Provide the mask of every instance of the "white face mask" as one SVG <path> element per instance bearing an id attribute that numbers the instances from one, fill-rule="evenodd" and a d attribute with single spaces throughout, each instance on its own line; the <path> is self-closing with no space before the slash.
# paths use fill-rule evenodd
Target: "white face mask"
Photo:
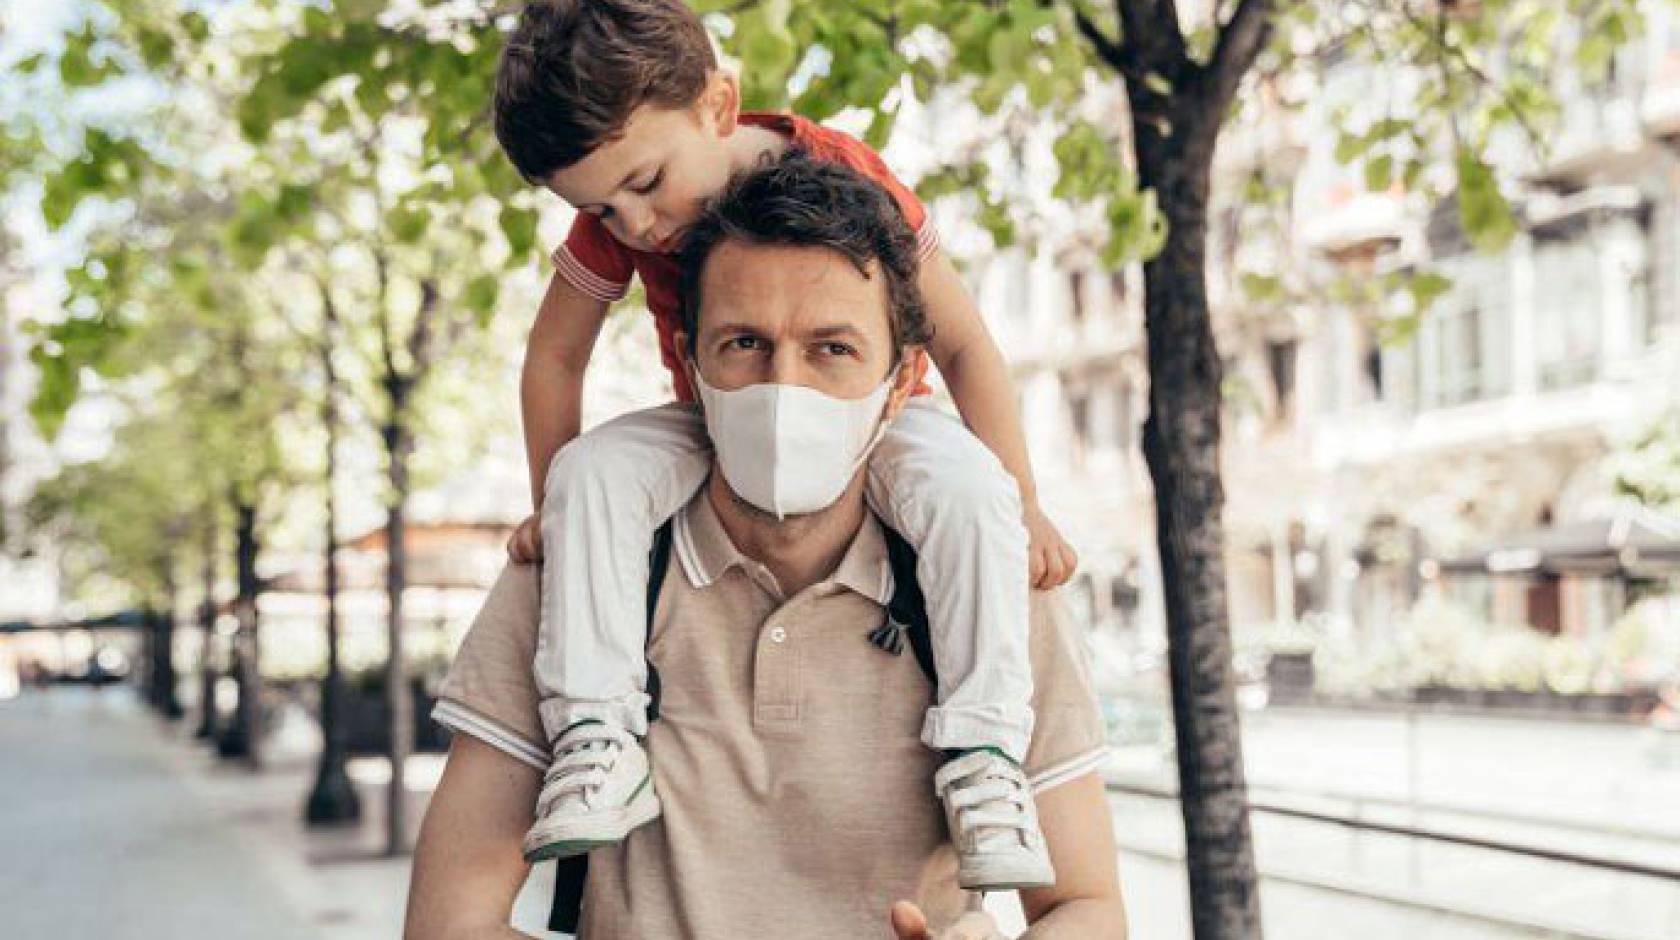
<path id="1" fill-rule="evenodd" d="M 895 377 L 890 376 L 870 394 L 860 399 L 838 399 L 805 386 L 765 383 L 730 391 L 714 389 L 694 372 L 707 426 L 725 478 L 735 493 L 753 505 L 778 517 L 816 512 L 835 503 L 887 429 L 882 414 Z"/>

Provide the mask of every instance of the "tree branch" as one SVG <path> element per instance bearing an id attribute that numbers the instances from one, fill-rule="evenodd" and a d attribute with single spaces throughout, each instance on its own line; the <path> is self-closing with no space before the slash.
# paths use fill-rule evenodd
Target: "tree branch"
<path id="1" fill-rule="evenodd" d="M 409 337 L 408 348 L 410 363 L 410 379 L 417 383 L 432 363 L 433 353 L 433 342 L 440 298 L 440 293 L 436 277 L 428 276 L 421 279 L 419 285 L 421 295 L 414 327 Z"/>
<path id="2" fill-rule="evenodd" d="M 1099 58 L 1116 71 L 1124 75 L 1132 75 L 1136 73 L 1135 64 L 1130 55 L 1128 49 L 1105 34 L 1099 26 L 1082 10 L 1075 8 L 1074 13 L 1076 25 L 1080 33 L 1091 45 Z"/>
<path id="3" fill-rule="evenodd" d="M 1181 79 L 1186 68 L 1194 65 L 1188 58 L 1175 0 L 1114 0 L 1122 26 L 1121 47 L 1131 51 L 1142 72 L 1157 72 L 1170 81 Z"/>
<path id="4" fill-rule="evenodd" d="M 1220 32 L 1215 49 L 1208 65 L 1207 74 L 1213 103 L 1221 115 L 1227 109 L 1243 77 L 1252 66 L 1269 37 L 1271 29 L 1272 0 L 1240 0 L 1239 4 Z"/>
<path id="5" fill-rule="evenodd" d="M 374 304 L 376 312 L 375 316 L 380 342 L 380 354 L 386 380 L 391 381 L 400 375 L 395 361 L 394 344 L 388 306 L 388 263 L 382 250 L 376 247 L 373 253 L 377 277 L 378 289 Z"/>

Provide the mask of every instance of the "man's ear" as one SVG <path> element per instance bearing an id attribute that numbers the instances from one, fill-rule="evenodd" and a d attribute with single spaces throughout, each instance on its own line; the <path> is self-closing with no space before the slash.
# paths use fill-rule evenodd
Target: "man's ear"
<path id="1" fill-rule="evenodd" d="M 885 411 L 886 420 L 891 420 L 897 416 L 908 403 L 916 389 L 922 385 L 926 377 L 929 366 L 926 350 L 920 346 L 912 346 L 905 349 L 891 389 Z"/>
<path id="2" fill-rule="evenodd" d="M 720 138 L 732 135 L 738 127 L 741 98 L 738 77 L 721 67 L 710 72 L 706 89 L 698 103 L 704 118 L 712 124 Z"/>

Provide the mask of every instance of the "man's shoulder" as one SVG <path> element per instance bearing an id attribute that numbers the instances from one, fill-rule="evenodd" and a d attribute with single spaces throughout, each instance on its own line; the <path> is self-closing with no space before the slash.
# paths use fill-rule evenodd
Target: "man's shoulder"
<path id="1" fill-rule="evenodd" d="M 471 734 L 529 763 L 541 760 L 543 734 L 538 708 L 539 697 L 531 666 L 536 654 L 540 602 L 538 565 L 509 563 L 492 586 L 471 625 L 438 692 L 437 720 L 453 731 Z"/>

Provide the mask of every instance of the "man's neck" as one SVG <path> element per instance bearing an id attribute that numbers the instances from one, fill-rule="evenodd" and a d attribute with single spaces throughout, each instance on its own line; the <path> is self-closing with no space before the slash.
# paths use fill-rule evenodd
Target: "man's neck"
<path id="1" fill-rule="evenodd" d="M 780 519 L 743 503 L 729 488 L 721 472 L 714 470 L 707 485 L 707 496 L 726 534 L 741 553 L 765 565 L 788 597 L 832 575 L 865 520 L 862 473 L 834 504 L 820 512 Z"/>

